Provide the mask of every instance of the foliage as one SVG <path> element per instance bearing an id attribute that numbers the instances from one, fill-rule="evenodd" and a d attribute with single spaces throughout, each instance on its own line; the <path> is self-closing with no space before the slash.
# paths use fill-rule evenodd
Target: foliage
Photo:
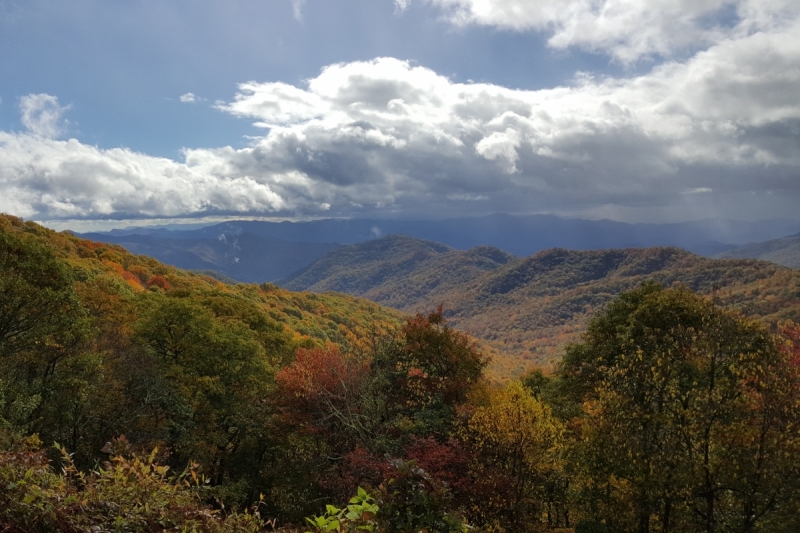
<path id="1" fill-rule="evenodd" d="M 578 343 L 569 345 L 559 368 L 537 368 L 501 388 L 484 377 L 489 357 L 483 346 L 455 329 L 443 307 L 407 317 L 362 300 L 337 294 L 296 294 L 271 285 L 228 285 L 105 245 L 54 232 L 12 217 L 0 217 L 0 458 L 0 531 L 255 531 L 265 525 L 298 526 L 325 501 L 334 503 L 310 525 L 323 531 L 464 532 L 468 523 L 487 531 L 681 532 L 794 532 L 800 527 L 800 327 L 791 322 L 761 324 L 730 308 L 775 319 L 791 315 L 797 274 L 757 262 L 707 263 L 675 249 L 580 252 L 552 251 L 514 262 L 488 249 L 463 253 L 407 241 L 408 263 L 391 272 L 424 270 L 425 291 L 454 296 L 460 325 L 478 315 L 497 325 L 497 342 L 515 327 L 520 340 L 558 332 L 558 343 L 577 338 L 583 320 L 600 307 Z M 437 293 L 436 281 L 462 258 L 467 265 Z M 669 284 L 680 277 L 690 285 L 665 288 L 657 281 L 623 291 L 648 276 Z M 63 466 L 55 472 L 38 440 L 63 444 L 48 453 Z M 697 296 L 690 288 L 706 289 L 712 297 Z"/>
<path id="2" fill-rule="evenodd" d="M 422 453 L 413 446 L 428 439 L 435 444 L 433 449 L 440 449 L 439 441 L 446 441 L 457 422 L 457 411 L 467 403 L 470 391 L 479 386 L 486 359 L 468 337 L 448 327 L 440 309 L 431 313 L 409 317 L 400 331 L 375 336 L 368 350 L 351 350 L 345 354 L 334 348 L 299 351 L 296 360 L 277 374 L 277 412 L 275 432 L 295 445 L 286 461 L 292 461 L 294 471 L 307 473 L 294 478 L 305 484 L 309 478 L 317 478 L 320 489 L 342 498 L 361 484 L 375 490 L 397 470 L 390 458 L 404 454 L 404 449 L 434 463 L 433 456 Z M 295 492 L 287 482 L 284 492 Z"/>
<path id="3" fill-rule="evenodd" d="M 343 510 L 331 505 L 326 505 L 326 514 L 306 519 L 318 532 L 335 531 L 349 532 L 366 531 L 378 531 L 382 533 L 411 533 L 422 531 L 433 533 L 463 533 L 471 529 L 464 520 L 447 509 L 451 496 L 446 486 L 438 483 L 412 461 L 397 460 L 392 462 L 393 477 L 381 485 L 378 496 L 373 498 L 361 486 Z"/>
<path id="4" fill-rule="evenodd" d="M 363 488 L 359 487 L 355 496 L 350 499 L 346 508 L 340 509 L 332 505 L 326 505 L 326 514 L 305 519 L 319 532 L 336 531 L 346 533 L 355 533 L 361 531 L 376 531 L 376 517 L 379 507 Z"/>
<path id="5" fill-rule="evenodd" d="M 80 471 L 64 448 L 59 448 L 62 464 L 61 473 L 54 473 L 44 452 L 37 450 L 39 442 L 34 437 L 9 450 L 0 453 L 0 528 L 11 533 L 100 531 L 133 532 L 145 531 L 228 532 L 259 532 L 263 525 L 257 512 L 225 515 L 204 505 L 200 495 L 205 490 L 203 478 L 198 476 L 194 464 L 175 477 L 169 476 L 169 468 L 155 463 L 156 449 L 148 457 L 113 455 L 101 466 L 88 473 Z"/>
<path id="6" fill-rule="evenodd" d="M 478 488 L 470 507 L 470 517 L 473 522 L 490 525 L 497 520 L 516 532 L 537 526 L 546 509 L 553 515 L 548 517 L 551 524 L 557 521 L 558 509 L 564 502 L 556 499 L 552 489 L 562 478 L 560 455 L 563 443 L 561 423 L 552 417 L 548 409 L 518 382 L 513 382 L 504 388 L 490 391 L 488 405 L 477 407 L 463 430 L 462 438 L 470 444 L 476 455 L 476 460 L 472 467 Z"/>
<path id="7" fill-rule="evenodd" d="M 796 499 L 800 474 L 793 459 L 800 450 L 797 425 L 800 420 L 800 374 L 788 351 L 776 348 L 774 339 L 761 325 L 721 309 L 684 288 L 664 290 L 653 283 L 622 295 L 590 323 L 584 343 L 569 348 L 560 373 L 564 396 L 582 404 L 581 437 L 575 445 L 574 456 L 581 473 L 582 497 L 591 518 L 607 525 L 612 531 L 761 531 L 766 518 Z M 790 522 L 797 528 L 796 516 Z"/>
<path id="8" fill-rule="evenodd" d="M 372 362 L 372 371 L 381 383 L 390 415 L 399 426 L 405 425 L 408 432 L 421 436 L 434 435 L 443 438 L 448 435 L 455 419 L 456 407 L 466 402 L 468 393 L 478 384 L 488 360 L 469 337 L 449 327 L 443 315 L 442 306 L 427 315 L 421 314 L 408 318 L 402 329 L 400 341 L 396 343 L 386 343 L 384 349 L 376 353 Z"/>
<path id="9" fill-rule="evenodd" d="M 774 323 L 787 319 L 800 320 L 800 272 L 763 261 L 743 259 L 707 259 L 676 248 L 659 248 L 612 250 L 546 250 L 526 258 L 515 258 L 497 249 L 482 247 L 460 252 L 408 237 L 391 236 L 384 239 L 340 248 L 328 254 L 285 285 L 295 290 L 339 291 L 365 297 L 407 312 L 433 308 L 446 301 L 451 326 L 471 333 L 496 353 L 489 367 L 490 374 L 501 382 L 524 374 L 532 364 L 552 368 L 557 364 L 566 345 L 578 341 L 590 318 L 622 292 L 633 289 L 646 280 L 654 280 L 666 286 L 680 283 L 701 294 L 714 294 L 719 304 Z"/>
<path id="10" fill-rule="evenodd" d="M 468 531 L 469 527 L 461 517 L 449 511 L 448 506 L 452 497 L 448 488 L 430 476 L 413 461 L 395 460 L 392 465 L 396 475 L 382 484 L 378 498 L 379 508 L 377 516 L 381 531 L 388 533 L 409 533 L 423 530 L 433 533 L 459 533 Z"/>
<path id="11" fill-rule="evenodd" d="M 341 295 L 300 295 L 269 285 L 226 285 L 208 277 L 166 266 L 146 257 L 132 255 L 119 247 L 84 240 L 8 216 L 0 216 L 0 397 L 0 425 L 21 433 L 38 433 L 45 442 L 59 441 L 72 451 L 77 468 L 88 469 L 99 457 L 98 451 L 111 435 L 125 433 L 138 450 L 159 446 L 169 451 L 164 461 L 175 470 L 195 460 L 212 483 L 209 493 L 228 506 L 242 507 L 270 483 L 265 469 L 272 453 L 269 431 L 276 372 L 293 360 L 298 349 L 318 349 L 337 343 L 359 349 L 372 331 L 400 327 L 399 315 L 368 302 Z"/>

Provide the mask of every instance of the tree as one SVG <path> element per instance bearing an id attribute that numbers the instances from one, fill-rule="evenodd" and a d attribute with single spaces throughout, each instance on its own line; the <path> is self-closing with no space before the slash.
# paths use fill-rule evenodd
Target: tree
<path id="1" fill-rule="evenodd" d="M 10 232 L 8 227 L 0 226 L 0 297 L 0 357 L 6 358 L 34 349 L 38 351 L 50 344 L 60 344 L 68 340 L 69 336 L 81 320 L 83 314 L 74 289 L 72 272 L 56 255 L 53 248 L 24 233 Z M 45 364 L 52 366 L 52 360 Z"/>
<path id="2" fill-rule="evenodd" d="M 569 347 L 560 372 L 562 386 L 573 401 L 583 403 L 582 437 L 576 454 L 583 466 L 589 513 L 615 531 L 757 531 L 758 522 L 771 512 L 792 484 L 782 473 L 787 468 L 786 458 L 797 450 L 794 426 L 798 423 L 796 397 L 788 398 L 786 392 L 796 390 L 798 378 L 764 326 L 725 310 L 683 288 L 666 289 L 647 283 L 638 289 L 624 293 L 590 323 L 582 344 Z M 779 404 L 780 417 L 772 411 Z"/>
<path id="3" fill-rule="evenodd" d="M 154 373 L 145 384 L 142 393 L 149 403 L 151 423 L 161 429 L 161 436 L 176 453 L 175 461 L 179 464 L 191 459 L 199 462 L 214 485 L 250 479 L 257 475 L 260 455 L 256 440 L 263 431 L 268 413 L 268 399 L 273 383 L 273 375 L 263 348 L 256 335 L 246 324 L 228 317 L 218 317 L 200 302 L 188 297 L 176 298 L 154 293 L 140 302 L 143 307 L 140 320 L 136 325 L 136 337 Z M 226 495 L 234 501 L 246 499 L 246 494 Z"/>
<path id="4" fill-rule="evenodd" d="M 45 439 L 60 439 L 81 433 L 80 426 L 87 423 L 85 413 L 91 402 L 90 398 L 102 374 L 101 361 L 88 342 L 92 332 L 75 290 L 72 268 L 58 257 L 58 250 L 38 236 L 35 226 L 23 224 L 18 219 L 0 218 L 0 427 L 4 420 L 17 431 L 24 433 L 38 433 Z"/>
<path id="5" fill-rule="evenodd" d="M 369 367 L 363 362 L 343 356 L 336 347 L 325 348 L 299 349 L 295 361 L 276 375 L 278 390 L 277 399 L 284 422 L 302 427 L 309 432 L 323 434 L 329 441 L 337 443 L 338 452 L 347 451 L 357 444 L 368 445 L 377 430 L 373 419 L 364 407 L 362 391 L 368 378 Z"/>
<path id="6" fill-rule="evenodd" d="M 402 329 L 397 343 L 385 343 L 384 349 L 374 355 L 371 366 L 372 372 L 383 385 L 388 405 L 395 411 L 391 416 L 397 421 L 403 420 L 411 432 L 421 436 L 434 435 L 446 440 L 454 420 L 456 406 L 466 402 L 468 393 L 480 382 L 488 359 L 468 336 L 449 327 L 443 315 L 443 307 L 425 315 L 421 314 L 408 318 Z"/>
<path id="7" fill-rule="evenodd" d="M 548 487 L 559 482 L 561 475 L 561 452 L 563 429 L 560 423 L 552 417 L 548 409 L 518 382 L 513 382 L 506 387 L 490 391 L 488 405 L 477 407 L 462 432 L 462 439 L 471 445 L 478 460 L 473 465 L 472 476 L 478 486 L 469 516 L 473 522 L 489 525 L 498 523 L 515 531 L 522 531 L 536 526 L 548 507 L 546 503 L 562 503 L 548 501 Z M 552 511 L 549 517 L 552 525 L 554 517 Z"/>

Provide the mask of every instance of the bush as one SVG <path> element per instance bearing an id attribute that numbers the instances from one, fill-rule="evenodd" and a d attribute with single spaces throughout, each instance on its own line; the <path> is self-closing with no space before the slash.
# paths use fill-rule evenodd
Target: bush
<path id="1" fill-rule="evenodd" d="M 176 476 L 170 476 L 168 467 L 159 465 L 154 461 L 157 449 L 145 458 L 134 454 L 126 455 L 127 447 L 123 436 L 106 447 L 113 454 L 108 461 L 90 473 L 79 472 L 65 448 L 57 446 L 62 462 L 61 474 L 54 472 L 44 451 L 39 449 L 38 438 L 32 437 L 14 445 L 10 451 L 0 451 L 0 531 L 11 533 L 36 533 L 92 531 L 137 532 L 158 532 L 172 530 L 188 532 L 217 533 L 227 532 L 256 533 L 264 525 L 257 512 L 224 516 L 202 502 L 201 495 L 205 485 L 203 477 L 198 475 L 194 464 Z"/>
<path id="2" fill-rule="evenodd" d="M 432 533 L 462 533 L 471 529 L 460 516 L 454 514 L 448 509 L 451 498 L 448 488 L 433 479 L 413 461 L 393 460 L 391 465 L 396 476 L 380 485 L 378 497 L 373 498 L 361 486 L 346 508 L 339 509 L 332 505 L 327 505 L 325 514 L 307 519 L 317 533 L 332 531 L 350 532 L 365 531 L 374 531 L 384 533 L 415 533 L 421 531 Z"/>

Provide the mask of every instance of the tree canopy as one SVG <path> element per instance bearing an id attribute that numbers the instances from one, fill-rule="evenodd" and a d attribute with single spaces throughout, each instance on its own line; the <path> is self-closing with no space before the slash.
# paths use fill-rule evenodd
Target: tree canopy
<path id="1" fill-rule="evenodd" d="M 539 369 L 501 386 L 485 376 L 489 356 L 472 338 L 450 326 L 445 307 L 405 317 L 370 302 L 338 294 L 291 293 L 269 284 L 232 286 L 108 246 L 57 233 L 11 217 L 0 218 L 0 529 L 11 532 L 144 531 L 263 531 L 267 527 L 288 532 L 303 524 L 319 531 L 558 532 L 590 533 L 795 532 L 800 526 L 800 329 L 790 321 L 772 328 L 678 284 L 667 289 L 652 281 L 619 294 L 591 319 L 581 341 L 567 346 L 558 369 Z"/>

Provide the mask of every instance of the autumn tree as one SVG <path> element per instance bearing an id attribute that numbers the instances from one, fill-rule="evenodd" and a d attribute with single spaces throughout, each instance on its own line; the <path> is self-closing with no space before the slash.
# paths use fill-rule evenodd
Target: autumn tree
<path id="1" fill-rule="evenodd" d="M 149 419 L 161 432 L 160 436 L 176 454 L 177 461 L 197 460 L 213 483 L 220 485 L 257 474 L 260 457 L 258 438 L 265 425 L 264 420 L 267 415 L 267 400 L 273 381 L 273 374 L 262 346 L 251 329 L 240 321 L 216 316 L 212 310 L 190 297 L 170 297 L 155 292 L 142 301 L 141 317 L 136 326 L 136 337 L 147 358 L 152 375 L 140 384 L 144 402 L 149 402 Z M 240 494 L 227 497 L 245 499 L 245 494 Z"/>
<path id="2" fill-rule="evenodd" d="M 561 371 L 561 385 L 583 409 L 582 436 L 578 444 L 578 459 L 584 469 L 584 511 L 613 530 L 646 533 L 653 531 L 754 531 L 792 485 L 784 476 L 788 457 L 796 451 L 797 400 L 789 392 L 797 389 L 797 378 L 768 331 L 761 325 L 724 310 L 684 288 L 664 289 L 655 284 L 648 284 L 623 294 L 591 322 L 582 344 L 569 347 Z M 780 403 L 780 417 L 771 409 Z M 797 474 L 789 467 L 789 477 Z"/>
<path id="3" fill-rule="evenodd" d="M 388 404 L 393 408 L 396 421 L 405 420 L 411 432 L 421 436 L 433 434 L 446 438 L 453 422 L 456 406 L 465 402 L 469 392 L 480 380 L 488 360 L 470 337 L 449 327 L 441 307 L 427 315 L 421 314 L 408 318 L 402 329 L 397 343 L 384 345 L 384 349 L 375 354 L 371 366 L 376 378 L 382 380 Z"/>
<path id="4" fill-rule="evenodd" d="M 365 401 L 364 395 L 369 368 L 365 362 L 343 356 L 335 346 L 326 348 L 299 349 L 295 361 L 275 375 L 278 388 L 276 399 L 284 422 L 302 427 L 305 432 L 321 434 L 338 445 L 339 449 L 347 449 L 359 444 L 364 445 L 374 438 L 377 430 L 375 419 Z"/>
<path id="5" fill-rule="evenodd" d="M 548 409 L 518 382 L 513 382 L 504 388 L 489 391 L 489 405 L 477 407 L 461 434 L 462 439 L 471 445 L 477 460 L 473 463 L 471 474 L 477 486 L 468 516 L 472 522 L 493 525 L 501 525 L 508 530 L 523 531 L 540 526 L 540 518 L 546 515 L 551 525 L 570 525 L 561 523 L 565 510 L 562 498 L 553 498 L 553 487 L 561 481 L 561 451 L 563 428 L 559 421 L 552 417 Z"/>
<path id="6" fill-rule="evenodd" d="M 25 433 L 39 433 L 46 439 L 63 438 L 77 430 L 80 423 L 86 423 L 82 413 L 89 404 L 91 392 L 101 378 L 101 362 L 86 341 L 91 333 L 86 317 L 75 290 L 73 271 L 58 256 L 58 249 L 39 239 L 36 225 L 26 225 L 15 219 L 1 219 L 0 228 L 0 426 L 4 420 L 18 431 Z"/>

